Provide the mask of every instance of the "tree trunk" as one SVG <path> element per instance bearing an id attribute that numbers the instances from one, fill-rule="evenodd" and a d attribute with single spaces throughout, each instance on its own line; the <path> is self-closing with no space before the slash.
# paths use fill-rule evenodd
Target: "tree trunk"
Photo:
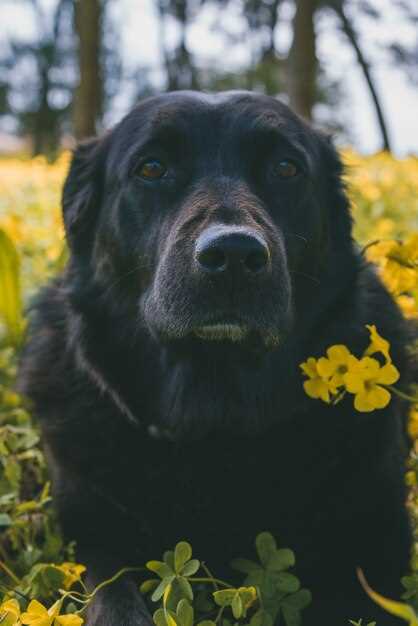
<path id="1" fill-rule="evenodd" d="M 382 138 L 383 149 L 391 152 L 391 146 L 388 131 L 383 112 L 371 73 L 369 64 L 364 56 L 359 44 L 356 33 L 347 16 L 344 10 L 341 0 L 331 2 L 331 5 L 340 19 L 343 31 L 355 51 L 358 62 L 361 68 L 369 89 L 372 100 L 374 105 L 379 126 Z"/>
<path id="2" fill-rule="evenodd" d="M 312 109 L 315 102 L 317 65 L 315 32 L 314 27 L 314 16 L 317 5 L 317 0 L 295 0 L 296 9 L 293 21 L 293 37 L 287 61 L 287 78 L 289 102 L 291 108 L 308 120 L 312 120 Z"/>
<path id="3" fill-rule="evenodd" d="M 79 139 L 95 135 L 97 131 L 97 125 L 102 113 L 103 103 L 103 90 L 101 60 L 102 26 L 103 0 L 74 0 L 74 18 L 76 35 L 78 39 L 79 82 L 74 99 L 73 118 L 75 137 Z"/>

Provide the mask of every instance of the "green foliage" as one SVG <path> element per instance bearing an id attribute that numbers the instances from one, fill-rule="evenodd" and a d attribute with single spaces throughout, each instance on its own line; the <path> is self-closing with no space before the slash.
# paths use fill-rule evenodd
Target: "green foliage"
<path id="1" fill-rule="evenodd" d="M 273 536 L 266 531 L 258 535 L 255 542 L 259 563 L 245 559 L 233 560 L 232 567 L 246 576 L 242 586 L 238 587 L 213 577 L 204 563 L 192 558 L 192 547 L 186 542 L 179 542 L 174 551 L 169 551 L 164 554 L 163 561 L 149 561 L 146 567 L 160 578 L 145 581 L 140 588 L 143 593 L 151 593 L 151 602 L 162 602 L 163 606 L 154 613 L 155 626 L 184 626 L 184 620 L 194 620 L 200 624 L 210 621 L 225 626 L 238 622 L 244 626 L 272 626 L 279 618 L 285 626 L 299 626 L 301 622 L 301 614 L 311 601 L 310 591 L 301 588 L 300 582 L 294 573 L 287 571 L 295 565 L 295 556 L 291 550 L 284 548 L 279 549 Z M 206 594 L 204 603 L 198 601 L 194 604 L 195 594 L 193 587 L 197 586 L 202 594 L 202 586 L 214 587 L 212 594 Z M 204 575 L 195 577 L 201 568 Z"/>
<path id="2" fill-rule="evenodd" d="M 23 325 L 22 308 L 20 286 L 20 260 L 16 249 L 12 241 L 4 231 L 0 229 L 0 320 L 3 324 L 4 341 L 13 345 L 18 345 L 22 337 L 24 323 Z"/>
<path id="3" fill-rule="evenodd" d="M 81 615 L 99 589 L 113 582 L 128 570 L 123 570 L 88 594 L 80 577 L 84 568 L 68 561 L 74 561 L 74 546 L 63 543 L 52 505 L 45 462 L 39 444 L 39 434 L 30 417 L 30 407 L 14 390 L 18 351 L 24 337 L 25 323 L 22 311 L 22 299 L 26 300 L 65 263 L 67 252 L 63 247 L 59 202 L 61 183 L 68 166 L 68 156 L 64 155 L 53 167 L 40 159 L 24 162 L 17 159 L 4 161 L 1 165 L 5 175 L 1 184 L 0 221 L 0 590 L 9 598 L 18 600 L 23 610 L 29 610 L 31 599 L 35 598 L 51 607 L 57 597 L 65 613 Z M 155 576 L 141 585 L 142 592 L 149 594 L 156 626 L 271 626 L 298 626 L 303 620 L 303 611 L 311 599 L 309 591 L 303 588 L 294 572 L 295 556 L 291 550 L 279 546 L 269 533 L 261 533 L 256 540 L 257 561 L 235 559 L 233 568 L 243 575 L 239 585 L 214 578 L 205 564 L 193 558 L 191 545 L 183 541 L 164 555 L 162 561 L 151 561 L 146 567 Z M 357 237 L 365 243 L 371 239 L 402 239 L 418 226 L 415 191 L 418 168 L 416 159 L 398 161 L 385 154 L 361 159 L 360 167 L 350 169 L 350 191 L 355 207 Z M 372 597 L 383 607 L 413 624 L 418 606 L 418 573 L 402 579 L 406 604 L 393 602 L 369 590 Z M 7 608 L 4 601 L 0 605 L 0 624 L 15 626 L 14 606 Z M 418 520 L 418 488 L 415 478 L 410 505 Z M 409 427 L 411 436 L 418 441 L 418 404 Z M 406 315 L 417 318 L 416 301 L 404 301 Z M 410 474 L 418 473 L 418 447 L 410 460 Z M 353 626 L 376 626 L 374 622 L 367 624 L 361 620 L 349 622 Z M 68 624 L 76 626 L 81 622 L 75 617 Z M 359 156 L 346 153 L 349 162 Z M 413 562 L 418 570 L 417 556 Z"/>

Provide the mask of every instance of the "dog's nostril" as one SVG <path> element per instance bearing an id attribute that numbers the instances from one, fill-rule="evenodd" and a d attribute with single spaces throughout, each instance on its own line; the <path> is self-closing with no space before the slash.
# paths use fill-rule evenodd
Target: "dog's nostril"
<path id="1" fill-rule="evenodd" d="M 224 252 L 219 248 L 215 246 L 212 246 L 200 251 L 198 255 L 198 261 L 201 266 L 208 271 L 213 272 L 225 271 L 227 264 L 227 258 Z"/>
<path id="2" fill-rule="evenodd" d="M 245 258 L 244 263 L 247 269 L 252 272 L 256 273 L 264 269 L 268 262 L 269 257 L 267 248 L 260 247 L 260 249 L 252 252 Z"/>
<path id="3" fill-rule="evenodd" d="M 200 236 L 196 243 L 196 259 L 201 269 L 208 273 L 222 273 L 231 271 L 237 274 L 253 274 L 260 273 L 268 267 L 270 255 L 267 244 L 261 235 L 252 230 L 241 227 L 217 226 L 208 227 Z"/>

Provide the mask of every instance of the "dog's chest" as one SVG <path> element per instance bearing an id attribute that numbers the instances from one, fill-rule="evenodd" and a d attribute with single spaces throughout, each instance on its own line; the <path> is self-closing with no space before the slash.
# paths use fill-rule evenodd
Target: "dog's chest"
<path id="1" fill-rule="evenodd" d="M 294 546 L 296 541 L 300 542 L 306 522 L 305 513 L 315 500 L 319 511 L 322 495 L 329 479 L 329 458 L 323 469 L 320 482 L 312 483 L 310 470 L 315 464 L 315 478 L 319 476 L 319 458 L 315 455 L 308 456 L 306 443 L 279 439 L 272 432 L 265 436 L 252 439 L 216 438 L 184 445 L 150 439 L 142 444 L 135 454 L 133 440 L 128 444 L 118 464 L 118 472 L 113 464 L 113 478 L 119 485 L 117 497 L 121 499 L 124 507 L 138 520 L 138 533 L 135 538 L 141 558 L 160 558 L 163 551 L 174 546 L 177 541 L 185 539 L 191 542 L 198 556 L 216 564 L 224 563 L 235 556 L 251 556 L 253 540 L 260 531 L 269 530 L 284 544 Z M 121 480 L 116 479 L 120 471 Z"/>

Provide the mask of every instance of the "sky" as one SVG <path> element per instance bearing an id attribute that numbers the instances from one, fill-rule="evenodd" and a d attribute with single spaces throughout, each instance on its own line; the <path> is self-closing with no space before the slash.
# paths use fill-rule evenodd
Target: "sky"
<path id="1" fill-rule="evenodd" d="M 378 24 L 365 16 L 356 22 L 364 50 L 373 64 L 373 73 L 388 124 L 395 153 L 400 156 L 418 152 L 418 87 L 409 82 L 405 72 L 394 64 L 382 50 L 382 45 L 394 40 L 404 43 L 417 42 L 418 26 L 404 22 L 391 0 L 375 0 L 384 17 Z M 334 16 L 325 14 L 315 25 L 319 36 L 318 56 L 330 79 L 341 81 L 343 93 L 340 107 L 332 113 L 350 129 L 350 139 L 359 150 L 367 153 L 376 151 L 380 145 L 380 138 L 372 105 L 363 77 L 350 47 L 344 42 Z M 239 12 L 239 3 L 232 2 L 230 8 L 221 10 L 208 3 L 193 22 L 188 34 L 188 46 L 200 66 L 215 64 L 223 68 L 238 69 L 249 62 L 251 55 L 251 44 L 246 33 L 244 20 Z M 118 45 L 121 49 L 124 71 L 128 74 L 135 72 L 141 64 L 154 67 L 156 84 L 163 85 L 158 40 L 158 28 L 153 0 L 112 0 L 110 16 L 120 34 Z M 19 4 L 14 0 L 0 0 L 0 38 L 12 34 L 23 38 L 31 36 L 34 26 L 26 2 Z M 276 35 L 276 44 L 279 52 L 286 53 L 290 40 L 291 3 L 283 1 L 279 25 Z M 125 88 L 115 97 L 107 123 L 115 123 L 131 106 L 134 93 L 125 82 Z M 167 25 L 168 37 L 173 43 L 178 35 L 175 23 L 170 21 Z M 223 28 L 234 35 L 233 46 L 223 33 Z M 54 5 L 56 0 L 41 0 L 46 9 Z M 316 114 L 320 123 L 324 113 L 319 106 Z M 346 137 L 340 137 L 343 143 Z"/>

